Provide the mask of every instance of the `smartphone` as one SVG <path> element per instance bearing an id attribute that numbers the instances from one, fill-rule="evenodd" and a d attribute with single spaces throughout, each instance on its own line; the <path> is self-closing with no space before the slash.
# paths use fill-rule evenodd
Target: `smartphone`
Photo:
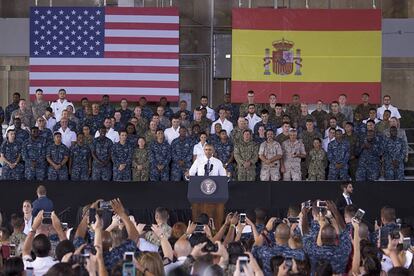
<path id="1" fill-rule="evenodd" d="M 204 233 L 204 225 L 202 224 L 197 224 L 195 229 L 194 232 L 195 233 Z"/>
<path id="2" fill-rule="evenodd" d="M 217 252 L 218 250 L 218 245 L 214 243 L 210 242 L 207 242 L 205 246 L 202 248 L 202 252 L 208 252 L 206 253 Z"/>
<path id="3" fill-rule="evenodd" d="M 134 253 L 135 252 L 125 252 L 124 255 L 124 262 L 133 263 Z"/>
<path id="4" fill-rule="evenodd" d="M 365 215 L 365 211 L 361 209 L 358 209 L 353 218 L 352 218 L 355 222 L 359 223 L 361 222 L 364 215 Z"/>
<path id="5" fill-rule="evenodd" d="M 239 217 L 239 221 L 241 224 L 245 224 L 246 222 L 246 213 L 240 213 Z"/>
<path id="6" fill-rule="evenodd" d="M 312 206 L 312 202 L 311 200 L 307 200 L 307 201 L 301 203 L 301 209 L 305 209 L 303 208 L 310 209 Z"/>
<path id="7" fill-rule="evenodd" d="M 122 272 L 122 276 L 135 276 L 136 274 L 135 275 L 136 270 L 135 269 L 135 265 L 131 262 L 125 262 L 123 263 Z"/>
<path id="8" fill-rule="evenodd" d="M 285 264 L 288 269 L 289 272 L 292 268 L 293 264 L 292 258 L 285 258 L 284 263 L 285 261 Z"/>
<path id="9" fill-rule="evenodd" d="M 27 276 L 34 276 L 34 272 L 32 271 L 34 271 L 33 267 L 26 267 L 25 274 Z"/>
<path id="10" fill-rule="evenodd" d="M 247 265 L 249 261 L 249 257 L 246 255 L 242 255 L 244 256 L 239 256 L 238 259 L 240 267 L 240 272 L 244 272 L 244 266 L 246 266 Z"/>
<path id="11" fill-rule="evenodd" d="M 16 245 L 14 244 L 9 244 L 10 252 L 10 257 L 16 257 Z"/>
<path id="12" fill-rule="evenodd" d="M 327 204 L 326 201 L 324 201 L 318 200 L 317 203 L 317 207 L 320 208 L 327 208 Z"/>
<path id="13" fill-rule="evenodd" d="M 100 201 L 98 204 L 98 208 L 101 209 L 112 210 L 112 205 L 111 207 L 110 201 Z"/>
<path id="14" fill-rule="evenodd" d="M 42 224 L 52 224 L 51 216 L 51 212 L 44 212 L 43 215 Z"/>
<path id="15" fill-rule="evenodd" d="M 94 208 L 90 208 L 89 211 L 89 223 L 92 224 L 96 222 L 96 209 Z"/>
<path id="16" fill-rule="evenodd" d="M 62 222 L 61 225 L 62 225 L 62 229 L 63 231 L 67 231 L 68 229 L 68 223 L 66 223 Z"/>
<path id="17" fill-rule="evenodd" d="M 403 250 L 409 250 L 409 249 L 411 246 L 411 238 L 409 237 L 405 237 L 407 238 L 403 238 Z"/>
<path id="18" fill-rule="evenodd" d="M 214 219 L 213 218 L 209 218 L 209 225 L 211 229 L 214 229 Z"/>

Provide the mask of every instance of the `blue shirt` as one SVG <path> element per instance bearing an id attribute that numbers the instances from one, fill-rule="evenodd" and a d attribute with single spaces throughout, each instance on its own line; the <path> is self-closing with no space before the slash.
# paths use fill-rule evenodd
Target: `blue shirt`
<path id="1" fill-rule="evenodd" d="M 32 212 L 32 216 L 34 217 L 42 210 L 45 212 L 51 212 L 54 210 L 54 206 L 52 201 L 45 196 L 40 196 L 39 198 L 35 200 L 32 204 L 33 208 Z"/>

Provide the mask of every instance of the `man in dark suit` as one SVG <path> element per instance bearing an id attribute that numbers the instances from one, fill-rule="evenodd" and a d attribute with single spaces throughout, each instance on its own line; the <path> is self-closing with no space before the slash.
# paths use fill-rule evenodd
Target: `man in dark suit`
<path id="1" fill-rule="evenodd" d="M 340 198 L 336 200 L 336 204 L 338 209 L 343 216 L 345 208 L 345 207 L 349 205 L 353 204 L 351 197 L 353 192 L 353 184 L 349 182 L 348 182 L 341 184 L 341 186 L 342 194 Z"/>
<path id="2" fill-rule="evenodd" d="M 32 213 L 33 217 L 37 217 L 36 216 L 41 209 L 45 212 L 52 212 L 54 209 L 53 202 L 48 198 L 47 197 L 47 192 L 45 186 L 42 185 L 38 186 L 38 187 L 36 192 L 38 197 L 32 204 L 33 208 Z"/>

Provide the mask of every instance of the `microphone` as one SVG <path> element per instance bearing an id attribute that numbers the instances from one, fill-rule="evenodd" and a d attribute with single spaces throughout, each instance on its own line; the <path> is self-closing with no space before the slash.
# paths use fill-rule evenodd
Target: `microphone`
<path id="1" fill-rule="evenodd" d="M 211 164 L 210 167 L 210 173 L 213 169 L 213 164 Z"/>

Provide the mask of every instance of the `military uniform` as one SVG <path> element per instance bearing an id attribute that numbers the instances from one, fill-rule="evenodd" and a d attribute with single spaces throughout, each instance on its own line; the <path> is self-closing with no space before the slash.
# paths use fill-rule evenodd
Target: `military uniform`
<path id="1" fill-rule="evenodd" d="M 341 105 L 339 105 L 339 110 L 343 115 L 344 113 L 345 119 L 348 122 L 353 122 L 353 110 L 351 106 L 349 105 L 345 105 L 341 107 Z"/>
<path id="2" fill-rule="evenodd" d="M 114 144 L 111 150 L 111 154 L 113 165 L 113 180 L 116 181 L 131 181 L 131 171 L 132 157 L 133 151 L 131 147 L 127 142 L 123 145 L 119 142 Z M 122 163 L 126 165 L 124 169 L 119 171 L 119 167 Z"/>
<path id="3" fill-rule="evenodd" d="M 171 123 L 167 116 L 160 116 L 160 124 L 164 130 L 167 128 L 171 127 Z"/>
<path id="4" fill-rule="evenodd" d="M 277 115 L 275 114 L 271 116 L 269 113 L 269 122 L 270 122 L 274 125 L 276 129 L 282 126 L 283 122 L 283 117 L 284 113 L 282 112 L 283 113 L 279 116 L 275 116 Z"/>
<path id="5" fill-rule="evenodd" d="M 125 126 L 120 120 L 119 122 L 115 122 L 114 125 L 113 129 L 118 132 L 126 127 Z"/>
<path id="6" fill-rule="evenodd" d="M 308 180 L 315 181 L 325 180 L 325 176 L 327 163 L 327 156 L 324 150 L 322 149 L 318 150 L 312 149 L 309 153 L 307 160 L 309 160 L 308 175 Z"/>
<path id="7" fill-rule="evenodd" d="M 150 231 L 145 234 L 145 240 L 155 245 L 160 246 L 161 244 L 161 242 L 159 238 L 153 231 Z M 168 224 L 164 223 L 160 225 L 161 231 L 162 235 L 168 239 L 171 235 L 172 231 L 172 229 Z"/>
<path id="8" fill-rule="evenodd" d="M 68 120 L 68 128 L 72 131 L 76 132 L 78 131 L 76 123 L 70 120 Z M 54 132 L 58 131 L 61 127 L 61 123 L 60 121 L 58 122 L 54 125 L 53 130 Z"/>
<path id="9" fill-rule="evenodd" d="M 404 160 L 407 153 L 406 149 L 405 144 L 402 138 L 395 137 L 395 139 L 386 137 L 385 140 L 384 150 L 385 172 L 385 180 L 404 180 Z M 398 163 L 397 167 L 394 167 L 393 161 L 397 161 Z"/>
<path id="10" fill-rule="evenodd" d="M 22 144 L 23 144 L 23 142 L 27 140 L 30 136 L 28 131 L 24 129 L 20 128 L 19 129 L 15 128 L 16 141 Z"/>
<path id="11" fill-rule="evenodd" d="M 359 139 L 355 133 L 353 133 L 349 135 L 345 133 L 343 136 L 343 139 L 348 141 L 348 142 L 350 146 L 350 151 L 349 168 L 350 176 L 354 181 L 355 179 L 356 172 L 358 165 L 358 153 L 359 143 Z"/>
<path id="12" fill-rule="evenodd" d="M 115 109 L 112 104 L 108 103 L 109 104 L 101 104 L 100 107 L 100 112 L 104 118 L 113 117 L 114 113 L 115 113 Z"/>
<path id="13" fill-rule="evenodd" d="M 153 112 L 148 106 L 144 106 L 143 108 L 142 106 L 142 113 L 143 117 L 149 121 L 151 120 L 154 113 Z"/>
<path id="14" fill-rule="evenodd" d="M 233 140 L 234 145 L 240 144 L 243 140 L 243 133 L 245 129 L 240 129 L 240 128 L 236 126 L 232 131 L 231 134 L 231 136 Z"/>
<path id="15" fill-rule="evenodd" d="M 5 117 L 4 111 L 2 107 L 0 105 L 0 125 L 4 124 L 3 123 L 2 121 L 4 121 Z M 0 136 L 3 136 L 1 135 L 0 135 Z M 0 133 L 1 134 L 3 133 Z"/>
<path id="16" fill-rule="evenodd" d="M 1 146 L 0 151 L 1 154 L 3 154 L 5 159 L 12 163 L 15 163 L 21 154 L 22 147 L 21 143 L 15 140 L 13 143 L 8 142 L 10 141 L 5 140 Z M 23 165 L 20 161 L 16 166 L 15 168 L 12 168 L 7 164 L 5 162 L 2 168 L 2 179 L 5 180 L 22 180 L 24 176 L 24 167 Z"/>
<path id="17" fill-rule="evenodd" d="M 280 178 L 280 160 L 277 160 L 271 164 L 264 164 L 262 161 L 260 175 L 260 180 L 263 181 L 278 181 Z M 262 143 L 261 144 L 259 150 L 259 156 L 262 155 L 268 160 L 272 159 L 273 158 L 278 155 L 282 156 L 283 152 L 281 146 L 278 142 L 274 141 L 270 143 L 266 141 Z"/>
<path id="18" fill-rule="evenodd" d="M 382 121 L 375 125 L 375 127 L 376 131 L 382 134 L 383 134 L 385 130 L 390 128 L 390 124 L 389 121 Z"/>
<path id="19" fill-rule="evenodd" d="M 124 110 L 122 109 L 117 110 L 121 113 L 121 121 L 125 126 L 128 123 L 129 119 L 133 117 L 134 113 L 133 115 L 133 112 L 129 109 L 128 108 Z"/>
<path id="20" fill-rule="evenodd" d="M 49 107 L 49 103 L 47 101 L 43 101 L 43 100 L 39 102 L 36 100 L 31 103 L 31 104 L 33 115 L 35 120 L 40 117 L 44 115 L 45 113 L 46 108 Z"/>
<path id="21" fill-rule="evenodd" d="M 136 131 L 138 136 L 143 136 L 148 128 L 148 121 L 143 117 L 141 117 L 138 121 L 136 127 Z"/>
<path id="22" fill-rule="evenodd" d="M 259 122 L 255 124 L 253 133 L 256 135 L 258 134 L 258 131 L 261 126 L 263 126 L 266 132 L 267 129 L 268 130 L 273 130 L 275 134 L 277 129 L 272 123 L 268 122 L 267 124 L 263 123 L 263 121 L 259 121 Z"/>
<path id="23" fill-rule="evenodd" d="M 154 141 L 156 140 L 156 134 L 154 133 L 150 130 L 148 130 L 144 135 L 145 140 L 147 145 L 149 145 Z"/>
<path id="24" fill-rule="evenodd" d="M 190 124 L 189 129 L 192 129 L 194 125 L 199 125 L 200 127 L 200 132 L 203 132 L 210 133 L 210 125 L 208 121 L 206 120 L 201 119 L 200 121 L 193 120 Z"/>
<path id="25" fill-rule="evenodd" d="M 46 146 L 45 142 L 43 138 L 39 137 L 39 138 L 35 140 L 30 138 L 23 143 L 22 150 L 22 157 L 25 163 L 25 176 L 26 180 L 44 180 L 46 175 L 47 166 L 46 157 Z"/>
<path id="26" fill-rule="evenodd" d="M 364 181 L 369 180 L 374 181 L 379 178 L 380 168 L 380 157 L 382 153 L 381 145 L 377 142 L 379 141 L 375 139 L 371 142 L 367 144 L 371 145 L 366 149 L 362 146 L 367 142 L 365 138 L 361 144 L 359 159 L 358 167 L 356 173 L 356 181 Z"/>
<path id="27" fill-rule="evenodd" d="M 276 140 L 281 146 L 283 142 L 289 139 L 289 135 L 286 135 L 282 133 L 279 133 L 281 134 L 277 135 L 275 140 Z"/>
<path id="28" fill-rule="evenodd" d="M 70 152 L 68 148 L 63 144 L 58 145 L 54 144 L 47 146 L 46 155 L 46 157 L 51 159 L 55 164 L 61 164 L 65 157 L 69 158 L 70 154 Z M 49 164 L 48 171 L 48 180 L 68 180 L 68 173 L 67 162 L 65 165 L 61 166 L 61 168 L 57 170 L 56 170 L 50 165 Z"/>
<path id="29" fill-rule="evenodd" d="M 373 104 L 369 104 L 365 106 L 364 104 L 358 104 L 354 111 L 354 115 L 356 113 L 360 113 L 362 116 L 362 118 L 368 118 L 369 116 L 369 111 L 371 108 L 375 108 L 376 110 L 376 106 Z"/>
<path id="30" fill-rule="evenodd" d="M 301 158 L 297 157 L 293 157 L 293 153 L 300 154 L 306 154 L 305 148 L 303 143 L 299 140 L 296 140 L 293 144 L 290 140 L 287 140 L 282 143 L 283 157 L 285 172 L 283 175 L 283 180 L 288 181 L 292 180 L 297 181 L 303 180 L 301 178 L 301 168 L 300 166 L 301 162 Z"/>
<path id="31" fill-rule="evenodd" d="M 335 114 L 331 112 L 328 115 L 328 121 L 329 119 L 330 118 L 335 117 L 337 121 L 337 126 L 341 127 L 342 129 L 343 127 L 343 123 L 347 121 L 345 115 L 343 113 L 339 112 Z"/>
<path id="32" fill-rule="evenodd" d="M 300 104 L 289 104 L 286 108 L 286 109 L 285 113 L 290 116 L 291 121 L 291 125 L 295 127 L 297 127 L 298 120 L 301 114 Z"/>
<path id="33" fill-rule="evenodd" d="M 137 147 L 134 151 L 134 153 L 132 161 L 132 165 L 133 181 L 148 181 L 149 177 L 149 162 L 148 149 L 146 148 L 142 149 L 138 148 Z M 141 170 L 138 170 L 137 167 L 139 165 L 143 166 Z"/>
<path id="34" fill-rule="evenodd" d="M 219 140 L 215 143 L 213 144 L 215 149 L 216 158 L 220 160 L 223 164 L 224 165 L 228 162 L 232 155 L 234 151 L 234 145 L 232 141 L 228 138 L 226 143 L 221 142 L 221 140 Z M 235 169 L 233 163 L 228 163 L 225 167 L 226 171 L 232 173 L 230 174 L 234 174 Z"/>
<path id="35" fill-rule="evenodd" d="M 93 144 L 92 142 L 91 150 L 95 155 L 101 162 L 107 162 L 107 164 L 100 164 L 97 160 L 93 159 L 92 168 L 92 180 L 99 180 L 110 181 L 112 172 L 110 158 L 111 149 L 113 145 L 112 141 L 106 137 L 99 137 L 94 139 Z"/>
<path id="36" fill-rule="evenodd" d="M 45 128 L 42 130 L 39 129 L 39 137 L 41 137 L 44 144 L 44 145 L 48 145 L 52 143 L 53 143 L 53 135 L 51 130 L 47 128 Z"/>
<path id="37" fill-rule="evenodd" d="M 298 132 L 299 134 L 306 130 L 306 121 L 309 120 L 313 120 L 311 121 L 315 122 L 315 118 L 311 115 L 310 114 L 304 115 L 301 114 L 298 118 L 297 123 Z"/>
<path id="38" fill-rule="evenodd" d="M 360 140 L 364 138 L 362 137 L 365 137 L 367 131 L 366 124 L 365 124 L 361 122 L 355 122 L 354 125 L 354 132 L 358 137 Z"/>
<path id="39" fill-rule="evenodd" d="M 302 133 L 301 132 L 300 138 L 305 147 L 305 152 L 309 153 L 313 147 L 313 142 L 315 138 L 320 138 L 322 141 L 322 135 L 318 132 L 315 130 L 311 132 L 310 132 L 305 129 Z M 305 179 L 308 172 L 309 164 L 309 160 L 308 155 L 306 158 L 302 159 L 301 166 L 301 168 L 302 178 Z"/>
<path id="40" fill-rule="evenodd" d="M 104 117 L 100 116 L 102 115 L 100 114 L 96 115 L 92 115 L 90 118 L 90 127 L 91 133 L 94 133 L 100 129 L 103 125 L 104 121 Z"/>
<path id="41" fill-rule="evenodd" d="M 30 127 L 34 125 L 35 122 L 31 109 L 26 109 L 23 111 L 20 109 L 18 109 L 14 111 L 13 112 L 11 115 L 10 125 L 14 124 L 14 119 L 15 117 L 19 117 L 20 118 L 23 125 L 30 128 Z"/>
<path id="42" fill-rule="evenodd" d="M 247 142 L 243 141 L 235 146 L 234 151 L 234 157 L 237 163 L 238 181 L 254 181 L 256 176 L 256 163 L 258 159 L 258 151 L 256 143 L 252 141 Z M 244 162 L 248 161 L 250 162 L 250 166 L 247 168 L 244 167 Z"/>
<path id="43" fill-rule="evenodd" d="M 139 136 L 135 134 L 128 134 L 127 137 L 127 142 L 131 149 L 132 152 L 137 146 L 137 143 Z"/>
<path id="44" fill-rule="evenodd" d="M 156 140 L 150 144 L 150 150 L 149 154 L 150 160 L 150 181 L 169 181 L 169 165 L 171 158 L 171 147 L 165 139 L 161 144 Z M 163 169 L 160 171 L 156 165 L 163 165 Z"/>
<path id="45" fill-rule="evenodd" d="M 248 108 L 250 104 L 248 103 L 244 103 L 240 105 L 239 110 L 239 115 L 244 117 L 247 116 L 248 112 Z M 255 107 L 256 114 L 259 115 L 263 109 L 263 105 L 258 103 L 254 103 Z"/>
<path id="46" fill-rule="evenodd" d="M 338 140 L 334 140 L 328 144 L 328 152 L 327 152 L 329 163 L 330 161 L 329 168 L 328 180 L 337 180 L 338 178 L 345 181 L 349 180 L 348 169 L 348 164 L 350 157 L 350 146 L 347 140 L 343 140 L 339 142 Z M 336 168 L 336 164 L 340 163 L 342 166 L 340 169 Z"/>
<path id="47" fill-rule="evenodd" d="M 172 181 L 181 181 L 183 178 L 186 171 L 190 168 L 192 164 L 193 150 L 193 141 L 188 136 L 181 140 L 181 136 L 172 141 L 171 146 L 171 155 L 172 159 L 171 178 Z M 184 161 L 184 165 L 180 166 L 179 161 Z"/>
<path id="48" fill-rule="evenodd" d="M 315 119 L 318 130 L 323 134 L 327 126 L 327 122 L 328 114 L 325 110 L 317 111 L 319 110 L 314 110 L 311 114 Z"/>
<path id="49" fill-rule="evenodd" d="M 17 110 L 18 108 L 19 110 L 19 106 L 18 103 L 12 103 L 6 107 L 5 110 L 5 123 L 9 125 L 10 123 L 13 111 Z"/>
<path id="50" fill-rule="evenodd" d="M 90 172 L 89 171 L 89 163 L 91 156 L 91 150 L 89 145 L 85 144 L 81 145 L 77 144 L 76 144 L 70 148 L 71 153 L 70 154 L 72 166 L 71 169 L 71 180 L 73 181 L 77 181 L 81 180 L 84 181 L 89 179 Z"/>

